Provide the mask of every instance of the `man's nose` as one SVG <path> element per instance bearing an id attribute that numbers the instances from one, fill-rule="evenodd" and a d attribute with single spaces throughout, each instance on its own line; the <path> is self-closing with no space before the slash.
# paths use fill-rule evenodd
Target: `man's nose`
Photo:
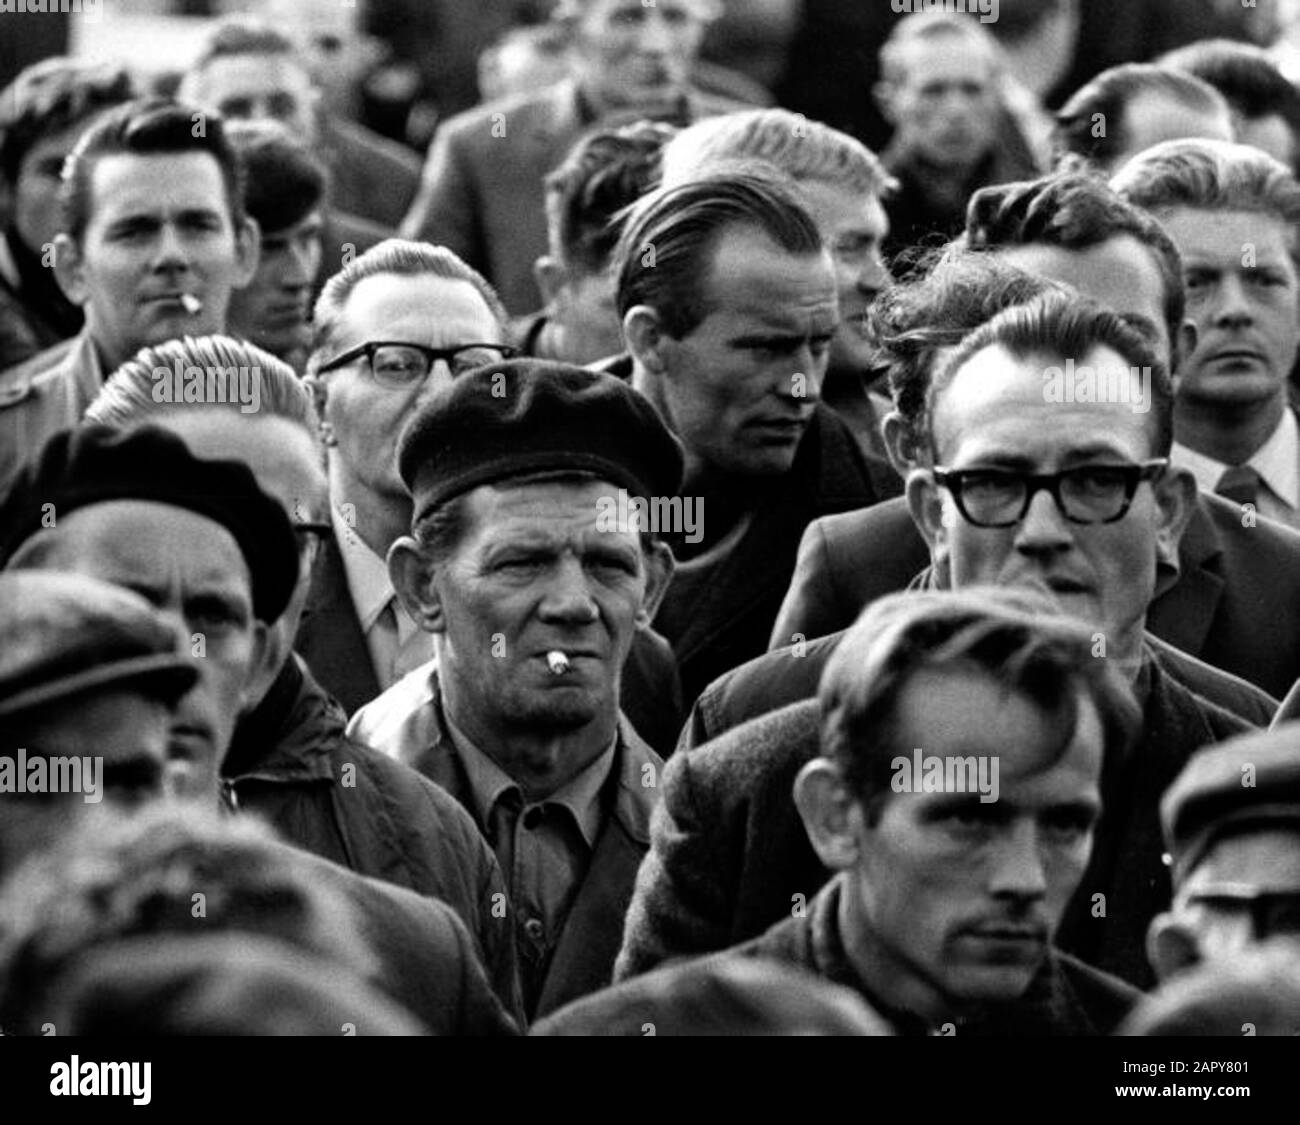
<path id="1" fill-rule="evenodd" d="M 638 47 L 643 53 L 668 54 L 675 48 L 675 39 L 672 30 L 659 12 L 653 8 L 646 8 L 646 19 L 642 24 L 638 38 Z"/>
<path id="2" fill-rule="evenodd" d="M 858 274 L 857 283 L 858 290 L 865 295 L 873 297 L 890 282 L 891 278 L 885 263 L 878 253 L 872 253 Z"/>
<path id="3" fill-rule="evenodd" d="M 296 288 L 309 286 L 314 279 L 312 268 L 314 254 L 310 245 L 292 245 L 289 250 L 288 261 L 285 277 L 285 284 Z"/>
<path id="4" fill-rule="evenodd" d="M 1241 278 L 1235 275 L 1228 275 L 1219 286 L 1213 311 L 1213 319 L 1216 326 L 1223 327 L 1245 327 L 1253 322 L 1252 306 Z"/>
<path id="5" fill-rule="evenodd" d="M 1071 544 L 1073 539 L 1069 524 L 1049 491 L 1045 488 L 1037 491 L 1031 499 L 1028 510 L 1016 530 L 1015 543 L 1017 549 L 1028 552 L 1060 549 Z"/>
<path id="6" fill-rule="evenodd" d="M 540 606 L 540 615 L 543 620 L 578 625 L 591 624 L 599 618 L 599 608 L 591 593 L 589 578 L 580 560 L 567 554 L 560 561 L 550 577 L 547 590 Z"/>
<path id="7" fill-rule="evenodd" d="M 1041 851 L 1038 829 L 1034 821 L 1027 817 L 1015 821 L 1002 836 L 994 852 L 989 884 L 989 892 L 996 896 L 1006 896 L 1022 899 L 1037 899 L 1043 897 L 1047 890 L 1046 874 Z"/>
<path id="8" fill-rule="evenodd" d="M 820 399 L 828 358 L 826 354 L 816 355 L 810 345 L 805 345 L 795 353 L 790 373 L 780 377 L 777 384 L 777 392 L 780 396 L 815 405 Z"/>
<path id="9" fill-rule="evenodd" d="M 184 241 L 180 236 L 175 224 L 167 222 L 161 226 L 155 247 L 154 260 L 154 268 L 159 269 L 183 267 L 188 265 L 189 257 Z"/>

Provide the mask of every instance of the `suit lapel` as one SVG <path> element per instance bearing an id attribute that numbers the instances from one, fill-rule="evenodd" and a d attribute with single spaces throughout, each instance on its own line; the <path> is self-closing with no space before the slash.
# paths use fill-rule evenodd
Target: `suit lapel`
<path id="1" fill-rule="evenodd" d="M 1216 561 L 1223 552 L 1218 535 L 1203 498 L 1198 497 L 1197 505 L 1180 545 L 1180 575 L 1175 585 L 1154 600 L 1149 609 L 1147 628 L 1172 645 L 1194 655 L 1202 653 L 1223 592 L 1224 580 L 1217 570 Z"/>
<path id="2" fill-rule="evenodd" d="M 380 694 L 380 687 L 347 585 L 341 554 L 333 538 L 329 536 L 323 544 L 317 560 L 304 615 L 295 640 L 295 648 L 307 663 L 318 682 L 351 714 Z"/>

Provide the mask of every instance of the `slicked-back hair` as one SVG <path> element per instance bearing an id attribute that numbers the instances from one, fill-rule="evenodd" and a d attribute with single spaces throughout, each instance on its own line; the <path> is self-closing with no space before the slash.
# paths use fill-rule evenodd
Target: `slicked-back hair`
<path id="1" fill-rule="evenodd" d="M 613 257 L 618 276 L 617 305 L 620 318 L 635 306 L 646 305 L 656 310 L 663 330 L 674 340 L 688 335 L 708 316 L 706 287 L 716 246 L 724 233 L 737 228 L 758 230 L 787 253 L 803 257 L 821 254 L 825 246 L 815 221 L 797 198 L 795 185 L 766 164 L 736 165 L 678 186 L 658 189 L 639 201 L 626 221 Z"/>
<path id="2" fill-rule="evenodd" d="M 1123 126 L 1128 105 L 1143 94 L 1162 93 L 1186 108 L 1231 115 L 1229 105 L 1214 87 L 1190 74 L 1169 67 L 1146 63 L 1124 63 L 1101 72 L 1074 93 L 1056 114 L 1053 135 L 1054 158 L 1059 160 L 1067 154 L 1073 154 L 1104 170 L 1110 170 L 1114 160 L 1127 149 L 1128 140 Z"/>
<path id="3" fill-rule="evenodd" d="M 236 227 L 244 220 L 244 176 L 242 162 L 226 138 L 221 118 L 186 105 L 157 98 L 134 100 L 110 111 L 83 134 L 64 166 L 60 196 L 63 231 L 80 243 L 92 211 L 91 186 L 95 164 L 104 157 L 121 154 L 144 156 L 202 153 L 212 156 L 220 169 L 232 226 Z"/>
<path id="4" fill-rule="evenodd" d="M 694 179 L 719 161 L 757 160 L 772 164 L 794 181 L 823 183 L 868 195 L 885 196 L 897 188 L 897 184 L 873 153 L 854 137 L 797 113 L 782 108 L 764 108 L 725 114 L 703 119 L 682 130 L 665 145 L 662 153 L 663 185 L 672 186 Z"/>
<path id="5" fill-rule="evenodd" d="M 1111 183 L 1126 200 L 1159 216 L 1177 208 L 1207 211 L 1228 211 L 1258 213 L 1276 218 L 1288 232 L 1290 254 L 1300 269 L 1296 231 L 1300 218 L 1300 184 L 1289 167 L 1255 147 L 1201 139 L 1185 139 L 1164 142 L 1144 151 L 1123 167 Z"/>
<path id="6" fill-rule="evenodd" d="M 998 346 L 1020 361 L 1045 357 L 1083 364 L 1087 356 L 1099 347 L 1115 351 L 1130 368 L 1151 371 L 1148 419 L 1152 458 L 1169 456 L 1173 434 L 1173 386 L 1168 368 L 1146 337 L 1128 324 L 1119 314 L 1097 302 L 1073 292 L 1057 290 L 1004 310 L 969 334 L 935 369 L 927 394 L 925 414 L 931 455 L 936 456 L 933 422 L 937 403 L 958 371 L 979 352 Z"/>
<path id="7" fill-rule="evenodd" d="M 1177 340 L 1185 313 L 1185 294 L 1181 259 L 1176 246 L 1159 222 L 1141 208 L 1130 203 L 1099 178 L 1080 172 L 1061 172 L 1032 181 L 993 186 L 976 191 L 968 204 L 966 227 L 960 242 L 969 249 L 986 250 L 1035 245 L 1055 246 L 1074 251 L 1087 250 L 1124 235 L 1132 237 L 1150 249 L 1163 281 L 1166 329 L 1170 342 Z"/>
<path id="8" fill-rule="evenodd" d="M 428 276 L 468 282 L 482 297 L 502 332 L 506 332 L 507 314 L 496 292 L 483 276 L 446 247 L 391 237 L 381 242 L 353 260 L 327 281 L 315 305 L 313 352 L 308 361 L 308 371 L 314 373 L 320 364 L 329 358 L 325 351 L 333 347 L 338 324 L 348 300 L 357 285 L 368 278 L 386 275 L 409 277 Z"/>
<path id="9" fill-rule="evenodd" d="M 1104 768 L 1119 761 L 1140 728 L 1140 712 L 1130 689 L 1112 663 L 1093 657 L 1091 628 L 1063 614 L 1045 594 L 1027 588 L 973 587 L 956 591 L 903 592 L 878 599 L 866 609 L 837 646 L 822 675 L 819 690 L 822 753 L 836 764 L 846 782 L 873 820 L 891 791 L 892 759 L 913 753 L 908 732 L 898 730 L 898 703 L 908 683 L 918 672 L 971 672 L 987 676 L 1008 692 L 1026 697 L 1051 719 L 1052 744 L 1043 747 L 1042 769 L 1057 763 L 1074 739 L 1079 720 L 1081 699 L 1092 700 L 1104 730 Z"/>
<path id="10" fill-rule="evenodd" d="M 579 139 L 562 163 L 545 177 L 544 185 L 550 253 L 570 271 L 588 275 L 602 272 L 608 265 L 619 235 L 619 215 L 655 186 L 659 176 L 659 163 L 662 146 L 677 131 L 672 125 L 649 121 L 639 121 L 615 130 L 600 130 Z"/>
<path id="11" fill-rule="evenodd" d="M 282 418 L 300 427 L 310 438 L 315 448 L 320 448 L 319 420 L 311 395 L 290 366 L 257 346 L 222 335 L 174 339 L 142 349 L 113 372 L 89 407 L 83 420 L 88 423 L 101 423 L 125 429 L 158 419 L 159 414 L 173 416 L 183 413 L 221 411 L 242 414 L 244 404 L 238 401 L 193 403 L 159 401 L 153 396 L 162 374 L 195 367 L 207 372 L 216 369 L 244 369 L 257 372 L 260 416 Z"/>
<path id="12" fill-rule="evenodd" d="M 1252 120 L 1277 115 L 1283 119 L 1300 142 L 1300 90 L 1286 78 L 1268 53 L 1257 45 L 1220 38 L 1195 42 L 1169 52 L 1157 60 L 1159 65 L 1190 74 L 1214 87 L 1226 100 L 1233 111 L 1245 119 Z"/>
<path id="13" fill-rule="evenodd" d="M 1006 308 L 1024 303 L 1044 293 L 1061 288 L 1054 282 L 1000 262 L 995 255 L 971 252 L 952 246 L 932 252 L 908 279 L 891 285 L 879 294 L 869 310 L 868 335 L 873 348 L 872 372 L 886 379 L 895 406 L 913 436 L 927 433 L 925 414 L 930 374 L 942 351 L 958 346 L 968 334 Z"/>
<path id="14" fill-rule="evenodd" d="M 128 70 L 119 64 L 95 63 L 63 57 L 43 60 L 23 70 L 0 94 L 0 176 L 11 185 L 16 184 L 23 160 L 38 142 L 88 119 L 104 110 L 134 99 L 138 92 Z"/>

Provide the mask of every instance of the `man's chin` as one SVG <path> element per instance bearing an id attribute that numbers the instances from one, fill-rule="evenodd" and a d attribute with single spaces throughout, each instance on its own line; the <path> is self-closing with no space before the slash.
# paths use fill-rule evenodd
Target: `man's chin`
<path id="1" fill-rule="evenodd" d="M 996 963 L 982 962 L 961 967 L 951 978 L 952 993 L 965 1002 L 985 1004 L 1009 1003 L 1019 1000 L 1028 990 L 1040 966 L 1017 963 Z"/>

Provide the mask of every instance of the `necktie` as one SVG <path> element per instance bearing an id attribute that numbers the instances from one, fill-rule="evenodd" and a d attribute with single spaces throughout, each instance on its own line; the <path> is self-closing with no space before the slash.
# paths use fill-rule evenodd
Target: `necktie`
<path id="1" fill-rule="evenodd" d="M 1217 494 L 1242 505 L 1256 505 L 1261 483 L 1261 478 L 1258 472 L 1247 464 L 1227 468 L 1215 488 Z"/>

